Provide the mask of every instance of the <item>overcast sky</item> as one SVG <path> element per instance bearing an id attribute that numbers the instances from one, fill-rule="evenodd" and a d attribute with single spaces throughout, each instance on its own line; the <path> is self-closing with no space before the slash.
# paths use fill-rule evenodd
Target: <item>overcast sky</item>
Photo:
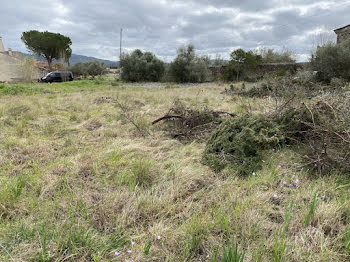
<path id="1" fill-rule="evenodd" d="M 226 59 L 235 48 L 251 50 L 261 47 L 292 50 L 298 54 L 298 60 L 306 60 L 312 49 L 319 43 L 336 38 L 333 29 L 350 24 L 350 0 L 247 0 L 132 0 L 126 1 L 114 0 L 0 0 L 0 31 L 5 47 L 21 51 L 27 51 L 20 39 L 22 31 L 33 30 L 58 32 L 70 37 L 73 43 L 72 47 L 73 53 L 113 60 L 119 60 L 119 38 L 120 28 L 124 28 L 123 37 L 124 51 L 130 51 L 137 48 L 154 53 L 166 61 L 171 61 L 176 54 L 176 49 L 183 44 L 194 44 L 198 54 L 209 54 L 213 59 L 217 53 Z"/>

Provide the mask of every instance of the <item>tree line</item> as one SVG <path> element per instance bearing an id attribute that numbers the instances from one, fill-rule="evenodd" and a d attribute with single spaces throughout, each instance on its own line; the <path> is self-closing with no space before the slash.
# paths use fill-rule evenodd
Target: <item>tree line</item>
<path id="1" fill-rule="evenodd" d="M 211 62 L 209 56 L 200 56 L 196 54 L 194 46 L 192 44 L 178 48 L 176 58 L 168 66 L 151 52 L 143 52 L 138 49 L 129 54 L 122 54 L 120 64 L 122 69 L 121 78 L 126 81 L 159 81 L 163 80 L 182 83 L 187 82 L 203 82 L 207 79 L 209 72 L 208 68 Z M 246 51 L 242 49 L 236 49 L 231 53 L 229 62 L 217 57 L 213 64 L 215 66 L 226 66 L 222 77 L 226 80 L 231 81 L 243 79 L 247 73 L 253 70 L 261 63 L 270 63 L 295 62 L 295 54 L 287 50 L 280 52 L 276 52 L 272 49 L 261 49 L 258 51 Z M 311 69 L 319 72 L 319 76 L 320 80 L 327 81 L 334 77 L 343 78 L 350 81 L 349 67 L 350 61 L 350 40 L 340 44 L 330 43 L 320 47 L 313 53 L 310 61 Z M 71 44 L 73 43 L 69 37 L 56 33 L 32 30 L 23 33 L 21 39 L 30 51 L 46 59 L 51 70 L 53 59 L 62 59 L 69 63 L 69 59 L 72 53 Z M 74 64 L 70 69 L 79 75 L 89 74 L 93 76 L 102 74 L 106 72 L 106 67 L 103 63 L 96 61 Z"/>

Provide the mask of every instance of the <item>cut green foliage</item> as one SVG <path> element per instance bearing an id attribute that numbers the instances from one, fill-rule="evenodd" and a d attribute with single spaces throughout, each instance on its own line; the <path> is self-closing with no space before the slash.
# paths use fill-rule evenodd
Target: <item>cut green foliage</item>
<path id="1" fill-rule="evenodd" d="M 271 149 L 283 144 L 284 138 L 278 125 L 274 122 L 262 116 L 247 116 L 237 117 L 222 123 L 213 133 L 206 146 L 203 157 L 203 162 L 212 167 L 215 171 L 219 171 L 228 166 L 234 168 L 239 174 L 248 175 L 262 167 L 263 153 L 266 150 Z"/>

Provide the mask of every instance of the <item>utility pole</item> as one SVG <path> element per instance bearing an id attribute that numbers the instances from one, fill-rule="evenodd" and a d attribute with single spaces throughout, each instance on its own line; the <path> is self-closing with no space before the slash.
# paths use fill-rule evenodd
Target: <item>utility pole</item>
<path id="1" fill-rule="evenodd" d="M 123 30 L 121 27 L 120 32 L 120 60 L 121 62 L 122 52 L 122 34 Z"/>

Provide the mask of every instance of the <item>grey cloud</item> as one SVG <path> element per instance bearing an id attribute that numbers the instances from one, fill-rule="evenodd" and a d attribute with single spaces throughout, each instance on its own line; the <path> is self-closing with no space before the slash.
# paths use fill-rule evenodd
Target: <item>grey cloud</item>
<path id="1" fill-rule="evenodd" d="M 295 51 L 302 55 L 310 52 L 317 36 L 311 32 L 320 28 L 322 32 L 328 31 L 332 35 L 332 29 L 350 23 L 347 17 L 350 10 L 350 1 L 342 0 L 326 0 L 322 1 L 312 0 L 272 0 L 268 1 L 254 0 L 243 1 L 234 0 L 230 1 L 220 0 L 147 0 L 124 1 L 106 0 L 56 0 L 46 1 L 42 0 L 12 1 L 0 0 L 7 2 L 2 4 L 2 14 L 0 18 L 0 34 L 4 39 L 5 45 L 25 52 L 25 48 L 19 37 L 23 31 L 34 29 L 59 32 L 69 36 L 73 42 L 73 53 L 88 55 L 109 59 L 117 59 L 119 52 L 119 31 L 122 26 L 124 30 L 124 51 L 139 48 L 155 53 L 168 61 L 175 56 L 177 48 L 182 44 L 194 43 L 200 54 L 220 54 L 228 58 L 231 51 L 235 48 L 253 49 L 259 46 L 274 48 L 285 47 Z"/>

